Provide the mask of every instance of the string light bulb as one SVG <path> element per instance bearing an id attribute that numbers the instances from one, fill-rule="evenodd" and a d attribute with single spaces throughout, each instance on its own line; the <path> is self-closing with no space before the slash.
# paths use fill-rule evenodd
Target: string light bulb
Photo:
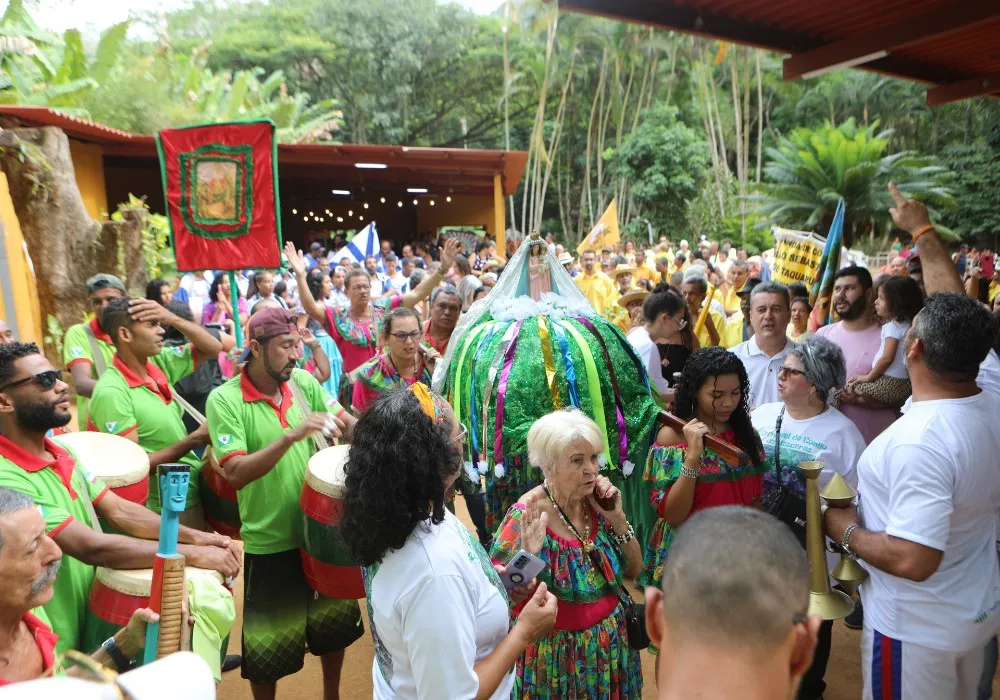
<path id="1" fill-rule="evenodd" d="M 386 199 L 384 196 L 380 198 L 381 203 L 386 203 Z"/>
<path id="2" fill-rule="evenodd" d="M 403 202 L 402 201 L 398 201 L 397 205 L 399 206 L 397 207 L 401 207 L 403 206 Z"/>
<path id="3" fill-rule="evenodd" d="M 446 197 L 446 202 L 450 203 L 452 201 L 452 197 L 450 195 Z"/>
<path id="4" fill-rule="evenodd" d="M 339 216 L 337 218 L 337 222 L 343 223 L 342 222 L 344 221 L 343 217 Z"/>
<path id="5" fill-rule="evenodd" d="M 435 206 L 435 202 L 434 200 L 430 200 L 429 203 L 430 206 Z"/>
<path id="6" fill-rule="evenodd" d="M 413 205 L 418 205 L 418 201 L 415 197 L 415 199 L 413 199 Z"/>
<path id="7" fill-rule="evenodd" d="M 353 210 L 349 210 L 348 213 L 348 217 L 354 216 L 353 215 Z"/>
<path id="8" fill-rule="evenodd" d="M 292 209 L 292 214 L 295 215 L 297 215 L 297 209 L 295 208 Z"/>
<path id="9" fill-rule="evenodd" d="M 364 209 L 368 209 L 369 207 L 369 205 L 366 201 L 363 205 Z"/>

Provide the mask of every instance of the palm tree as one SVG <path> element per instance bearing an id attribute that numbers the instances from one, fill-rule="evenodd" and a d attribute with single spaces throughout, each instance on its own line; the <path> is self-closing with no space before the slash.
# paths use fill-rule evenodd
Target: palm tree
<path id="1" fill-rule="evenodd" d="M 766 182 L 761 183 L 757 194 L 747 199 L 756 204 L 758 214 L 770 224 L 826 233 L 832 220 L 839 199 L 843 197 L 846 204 L 843 245 L 850 247 L 860 235 L 887 232 L 890 225 L 888 210 L 893 203 L 887 191 L 887 183 L 892 180 L 909 196 L 938 207 L 954 207 L 954 197 L 947 184 L 953 176 L 946 168 L 935 164 L 935 160 L 910 150 L 887 155 L 889 131 L 876 132 L 879 121 L 860 128 L 852 118 L 838 125 L 828 122 L 816 129 L 799 128 L 780 140 L 777 147 L 767 149 L 768 161 L 764 169 Z"/>

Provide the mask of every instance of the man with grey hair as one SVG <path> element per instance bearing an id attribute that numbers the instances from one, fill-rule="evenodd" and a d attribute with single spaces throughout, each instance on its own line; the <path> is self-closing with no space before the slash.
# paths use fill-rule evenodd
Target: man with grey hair
<path id="1" fill-rule="evenodd" d="M 690 698 L 739 698 L 743 700 L 790 700 L 795 697 L 800 681 L 812 662 L 820 620 L 818 616 L 807 617 L 810 591 L 808 561 L 796 539 L 781 522 L 760 510 L 745 507 L 725 506 L 703 510 L 690 518 L 676 534 L 663 570 L 663 589 L 646 588 L 646 625 L 651 640 L 659 649 L 656 670 L 659 700 L 678 700 Z"/>
<path id="2" fill-rule="evenodd" d="M 721 308 L 713 308 L 714 299 L 706 299 L 708 291 L 708 282 L 702 271 L 698 269 L 692 269 L 685 273 L 681 289 L 682 295 L 688 307 L 694 332 L 699 342 L 701 347 L 716 346 L 721 345 L 721 338 L 725 328 L 725 319 Z M 702 309 L 706 304 L 708 309 L 702 322 Z"/>
<path id="3" fill-rule="evenodd" d="M 750 385 L 749 407 L 751 411 L 761 404 L 778 401 L 777 374 L 789 352 L 796 344 L 787 337 L 786 331 L 790 318 L 790 301 L 787 286 L 774 282 L 762 282 L 750 291 L 750 323 L 755 334 L 749 339 L 730 350 L 739 357 L 746 368 Z"/>
<path id="4" fill-rule="evenodd" d="M 912 387 L 912 408 L 870 443 L 858 463 L 859 508 L 829 509 L 825 517 L 826 532 L 848 554 L 862 560 L 870 576 L 860 589 L 865 611 L 861 645 L 865 697 L 903 697 L 915 700 L 975 699 L 984 659 L 983 649 L 1000 628 L 1000 575 L 995 544 L 1000 495 L 1000 433 L 994 424 L 1000 412 L 1000 397 L 977 386 L 977 376 L 995 341 L 996 320 L 984 306 L 957 291 L 931 294 L 904 339 L 904 351 Z"/>
<path id="5" fill-rule="evenodd" d="M 429 299 L 430 317 L 425 323 L 423 328 L 425 345 L 433 349 L 443 357 L 445 353 L 452 334 L 462 313 L 462 299 L 457 289 L 450 285 L 443 285 L 434 289 Z"/>

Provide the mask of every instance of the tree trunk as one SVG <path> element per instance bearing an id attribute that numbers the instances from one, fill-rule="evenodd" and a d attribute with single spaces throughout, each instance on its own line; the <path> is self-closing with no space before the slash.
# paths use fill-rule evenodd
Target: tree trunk
<path id="1" fill-rule="evenodd" d="M 141 208 L 127 208 L 121 210 L 123 219 L 120 226 L 119 239 L 124 250 L 124 258 L 125 282 L 131 296 L 144 297 L 148 278 L 143 251 L 143 235 L 147 214 L 146 210 Z"/>
<path id="2" fill-rule="evenodd" d="M 81 321 L 86 305 L 85 280 L 100 271 L 116 271 L 117 266 L 104 267 L 117 258 L 117 248 L 107 248 L 101 225 L 91 219 L 84 206 L 75 177 L 68 138 L 60 129 L 54 127 L 10 129 L 4 133 L 11 145 L 6 145 L 0 166 L 7 177 L 14 208 L 34 266 L 42 319 L 54 316 L 64 329 Z M 62 366 L 62 357 L 55 357 L 55 348 L 45 348 L 49 357 L 57 366 Z M 19 154 L 25 155 L 22 163 Z"/>

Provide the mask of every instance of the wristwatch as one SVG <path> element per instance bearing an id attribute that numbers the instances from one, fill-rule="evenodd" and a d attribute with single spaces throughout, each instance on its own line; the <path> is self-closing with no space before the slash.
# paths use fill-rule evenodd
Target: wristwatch
<path id="1" fill-rule="evenodd" d="M 102 647 L 111 659 L 116 669 L 119 673 L 123 673 L 129 670 L 131 666 L 131 661 L 123 654 L 114 637 L 109 637 L 102 645 Z"/>
<path id="2" fill-rule="evenodd" d="M 844 553 L 854 560 L 858 559 L 857 553 L 850 547 L 849 542 L 850 537 L 853 532 L 859 526 L 855 523 L 848 526 L 844 531 L 840 545 Z"/>

